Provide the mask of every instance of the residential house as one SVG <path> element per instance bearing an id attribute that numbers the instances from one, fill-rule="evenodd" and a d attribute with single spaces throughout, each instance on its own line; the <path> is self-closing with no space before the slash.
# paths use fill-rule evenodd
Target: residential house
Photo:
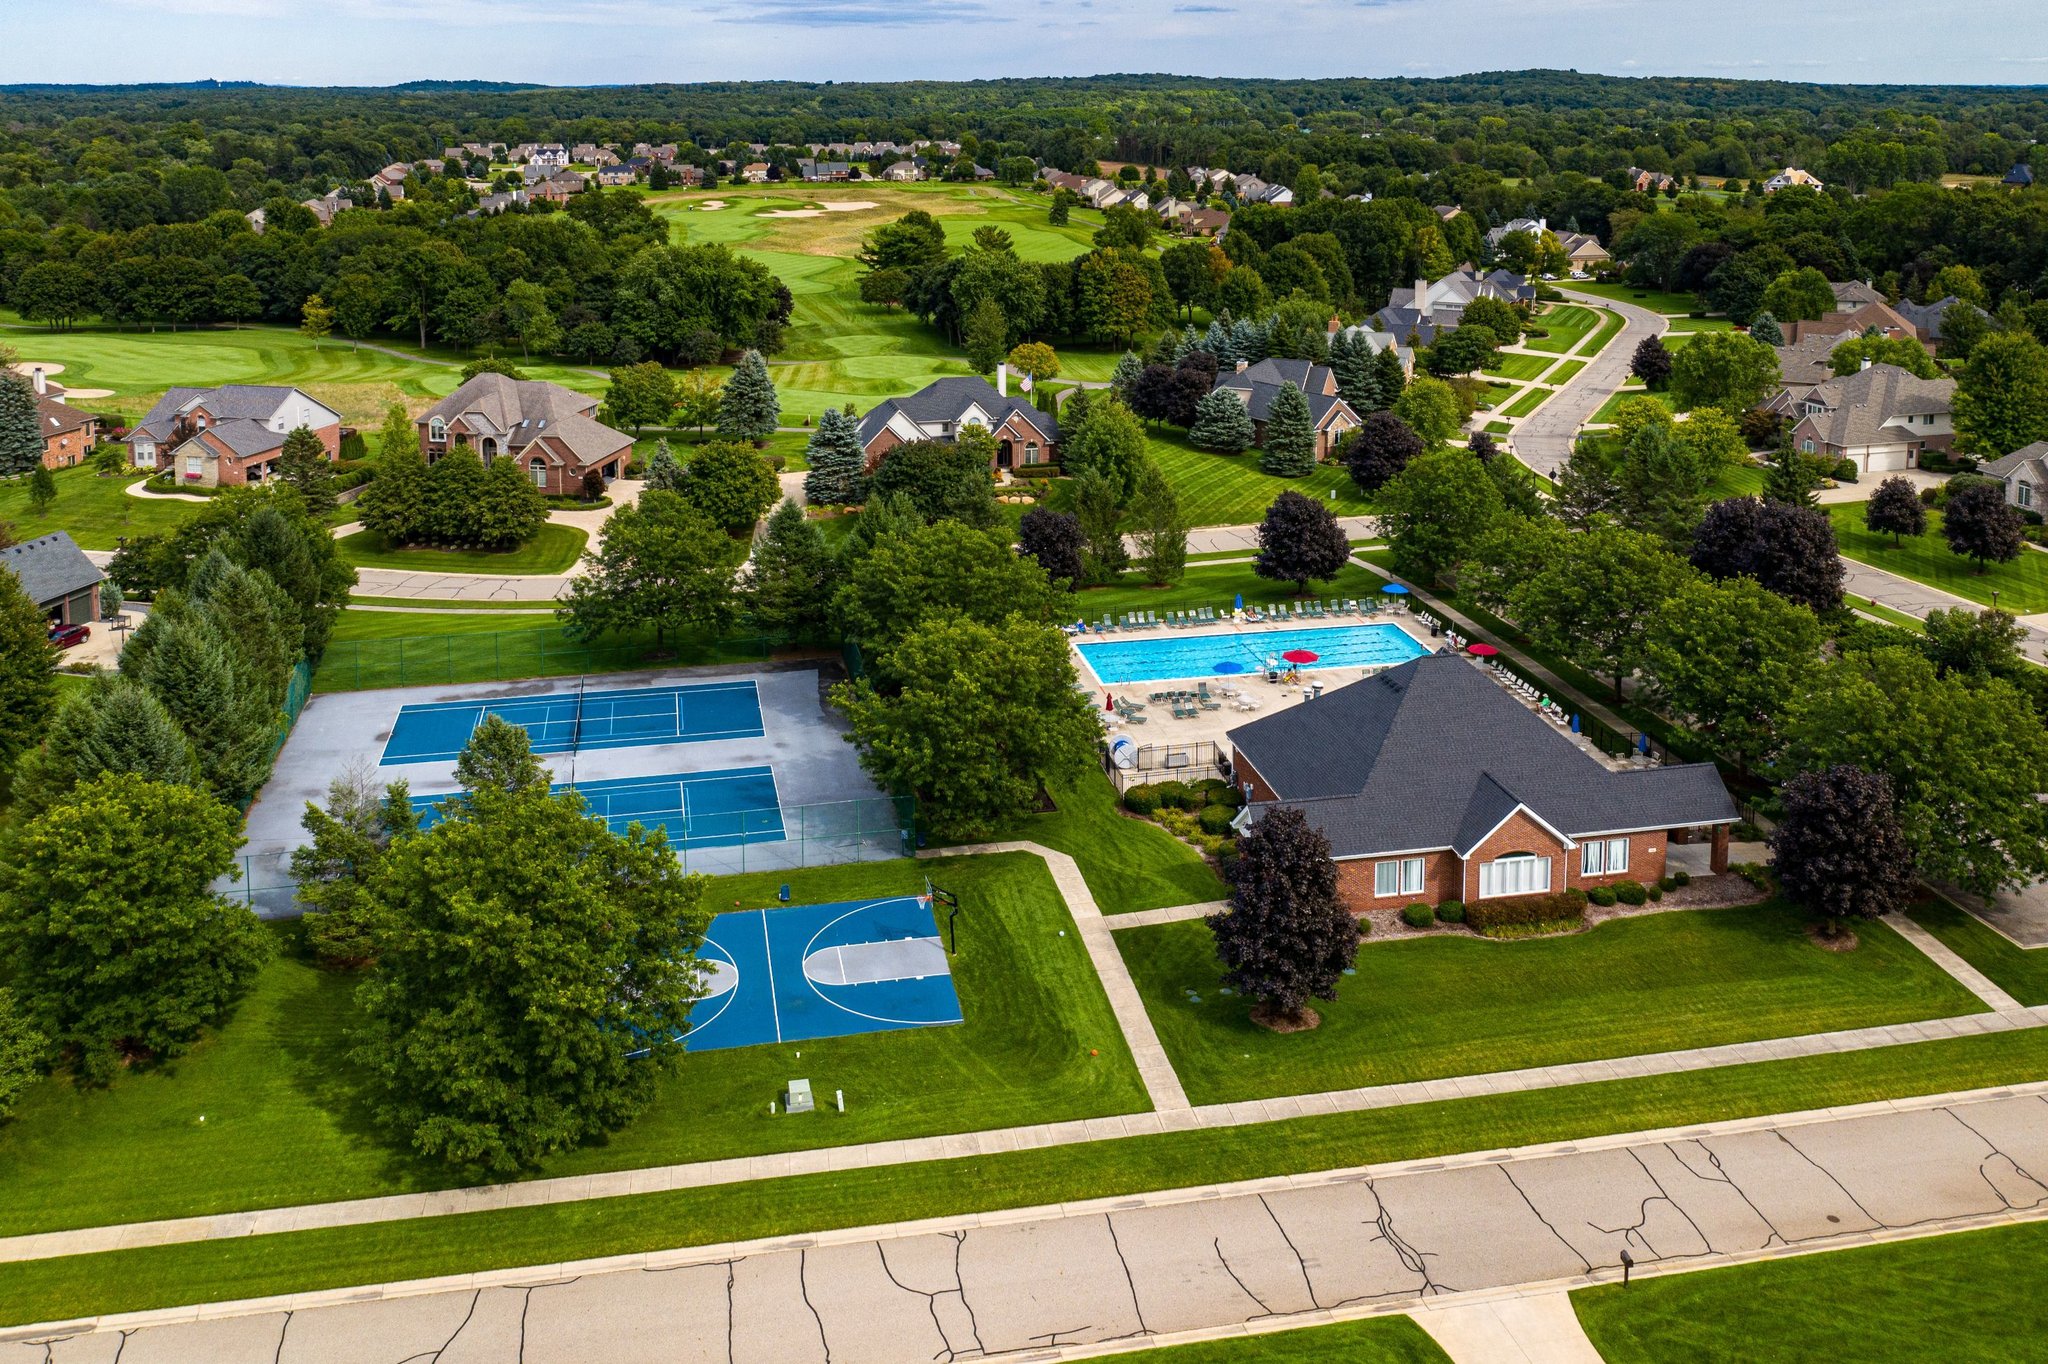
<path id="1" fill-rule="evenodd" d="M 1463 211 L 1461 207 L 1456 205 L 1435 205 L 1432 210 L 1441 222 L 1447 222 L 1459 216 Z"/>
<path id="2" fill-rule="evenodd" d="M 1895 311 L 1916 328 L 1922 341 L 1934 349 L 1943 338 L 1943 320 L 1951 308 L 1959 306 L 1981 314 L 1982 310 L 1971 304 L 1965 303 L 1956 296 L 1950 296 L 1925 304 L 1915 304 L 1903 298 L 1895 307 Z"/>
<path id="3" fill-rule="evenodd" d="M 2034 185 L 2034 177 L 2028 164 L 2020 161 L 2003 177 L 2002 184 L 2014 188 L 2026 188 Z"/>
<path id="4" fill-rule="evenodd" d="M 852 178 L 854 173 L 853 165 L 845 161 L 827 161 L 802 158 L 797 163 L 800 179 L 809 182 L 845 181 Z"/>
<path id="5" fill-rule="evenodd" d="M 245 213 L 245 217 L 254 233 L 260 236 L 265 232 L 267 225 L 267 213 L 264 208 L 259 207 Z"/>
<path id="6" fill-rule="evenodd" d="M 302 201 L 302 206 L 312 212 L 322 227 L 330 226 L 336 214 L 355 208 L 354 203 L 345 190 L 336 188 L 319 198 Z"/>
<path id="7" fill-rule="evenodd" d="M 1340 334 L 1353 341 L 1364 340 L 1374 356 L 1385 350 L 1393 350 L 1400 361 L 1405 376 L 1413 377 L 1415 361 L 1414 351 L 1391 332 L 1377 330 L 1362 324 L 1345 327 L 1339 318 L 1332 316 L 1328 329 L 1332 341 Z"/>
<path id="8" fill-rule="evenodd" d="M 528 201 L 527 191 L 522 190 L 489 193 L 480 197 L 477 208 L 471 212 L 476 216 L 493 216 L 513 208 L 524 207 Z"/>
<path id="9" fill-rule="evenodd" d="M 1918 326 L 1882 300 L 1862 304 L 1851 309 L 1834 311 L 1817 320 L 1805 319 L 1779 322 L 1787 343 L 1794 343 L 1814 335 L 1825 335 L 1843 339 L 1875 332 L 1888 338 L 1922 340 Z"/>
<path id="10" fill-rule="evenodd" d="M 617 165 L 621 159 L 610 148 L 591 143 L 580 143 L 575 145 L 571 152 L 571 161 L 575 164 L 589 165 L 600 168 Z"/>
<path id="11" fill-rule="evenodd" d="M 538 163 L 529 163 L 521 167 L 522 182 L 529 188 L 552 177 L 559 172 L 555 169 Z"/>
<path id="12" fill-rule="evenodd" d="M 1812 175 L 1800 168 L 1788 166 L 1767 179 L 1764 184 L 1764 192 L 1767 194 L 1794 187 L 1806 187 L 1817 191 L 1824 188 L 1822 182 Z"/>
<path id="13" fill-rule="evenodd" d="M 124 439 L 134 468 L 174 472 L 178 482 L 208 487 L 232 486 L 262 482 L 274 472 L 288 434 L 303 426 L 317 436 L 329 461 L 336 457 L 342 433 L 341 415 L 295 387 L 260 385 L 225 385 L 213 388 L 175 387 L 168 390 Z"/>
<path id="14" fill-rule="evenodd" d="M 1996 460 L 1980 465 L 1978 473 L 2002 480 L 2007 504 L 2038 514 L 2048 513 L 2048 441 L 2036 441 Z"/>
<path id="15" fill-rule="evenodd" d="M 1677 182 L 1669 173 L 1652 171 L 1631 165 L 1623 172 L 1630 186 L 1635 192 L 1648 193 L 1663 193 Z"/>
<path id="16" fill-rule="evenodd" d="M 1952 407 L 1956 384 L 1952 378 L 1920 379 L 1897 365 L 1868 363 L 1859 371 L 1818 384 L 1804 397 L 1792 434 L 1797 449 L 1832 460 L 1851 459 L 1861 474 L 1892 472 L 1918 466 L 1924 451 L 1946 451 L 1953 443 Z"/>
<path id="17" fill-rule="evenodd" d="M 545 144 L 533 148 L 524 159 L 527 164 L 540 166 L 550 170 L 566 169 L 570 163 L 570 150 L 560 144 Z"/>
<path id="18" fill-rule="evenodd" d="M 1502 268 L 1483 274 L 1468 265 L 1433 282 L 1418 279 L 1413 287 L 1390 290 L 1389 304 L 1373 317 L 1374 329 L 1392 333 L 1412 345 L 1430 345 L 1440 332 L 1452 330 L 1460 323 L 1465 306 L 1478 297 L 1491 297 L 1515 304 L 1534 303 L 1535 287 L 1525 278 Z"/>
<path id="19" fill-rule="evenodd" d="M 65 531 L 55 531 L 0 550 L 0 566 L 13 573 L 24 592 L 45 615 L 51 626 L 88 625 L 100 619 L 98 590 L 105 577 Z"/>
<path id="20" fill-rule="evenodd" d="M 586 178 L 580 173 L 568 170 L 560 170 L 545 179 L 535 182 L 528 187 L 530 198 L 534 200 L 543 200 L 559 204 L 566 203 L 568 199 L 583 192 L 587 187 Z"/>
<path id="21" fill-rule="evenodd" d="M 1514 218 L 1501 225 L 1490 229 L 1486 235 L 1489 245 L 1497 249 L 1507 235 L 1526 234 L 1538 240 L 1549 230 L 1545 218 Z"/>
<path id="22" fill-rule="evenodd" d="M 100 419 L 95 415 L 70 406 L 64 401 L 61 388 L 52 392 L 40 368 L 32 372 L 35 387 L 38 430 L 44 445 L 41 461 L 44 467 L 55 469 L 71 467 L 82 463 L 92 454 L 100 435 Z"/>
<path id="23" fill-rule="evenodd" d="M 1228 390 L 1244 402 L 1254 424 L 1255 444 L 1263 446 L 1273 400 L 1287 387 L 1297 388 L 1307 397 L 1315 434 L 1315 455 L 1318 460 L 1328 459 L 1340 437 L 1360 424 L 1360 418 L 1338 394 L 1336 375 L 1328 366 L 1300 360 L 1270 358 L 1250 365 L 1240 360 L 1234 370 L 1219 374 L 1211 390 Z"/>
<path id="24" fill-rule="evenodd" d="M 1570 262 L 1574 274 L 1591 274 L 1599 267 L 1611 262 L 1612 257 L 1595 236 L 1583 233 L 1566 232 L 1558 234 L 1558 239 Z"/>
<path id="25" fill-rule="evenodd" d="M 1229 731 L 1233 775 L 1251 799 L 1242 820 L 1251 826 L 1278 807 L 1298 810 L 1329 842 L 1343 902 L 1355 914 L 1414 903 L 1472 902 L 1634 881 L 1654 885 L 1665 873 L 1670 845 L 1710 839 L 1709 867 L 1726 871 L 1729 831 L 1739 815 L 1713 763 L 1616 768 L 1583 750 L 1555 725 L 1499 686 L 1485 669 L 1460 654 L 1427 655 Z"/>
<path id="26" fill-rule="evenodd" d="M 651 144 L 639 141 L 632 148 L 633 156 L 647 158 L 651 160 L 666 163 L 672 162 L 678 157 L 678 146 L 674 144 Z"/>
<path id="27" fill-rule="evenodd" d="M 1779 391 L 1763 405 L 1765 409 L 1794 422 L 1804 414 L 1805 400 L 1813 389 L 1835 377 L 1831 362 L 1832 351 L 1845 339 L 1834 334 L 1813 334 L 1796 343 L 1773 348 L 1779 363 L 1782 385 Z"/>
<path id="28" fill-rule="evenodd" d="M 993 471 L 1058 462 L 1060 433 L 1056 419 L 1022 398 L 1009 396 L 1007 365 L 998 365 L 996 385 L 978 377 L 945 377 L 906 397 L 885 400 L 860 419 L 859 431 L 869 470 L 874 470 L 894 447 L 922 440 L 953 441 L 962 429 L 977 426 L 993 434 L 998 446 L 991 465 Z"/>
<path id="29" fill-rule="evenodd" d="M 478 374 L 416 419 L 423 451 L 430 464 L 460 442 L 470 445 L 487 464 L 500 457 L 513 459 L 545 495 L 571 495 L 581 491 L 586 475 L 595 472 L 607 483 L 622 474 L 631 454 L 632 438 L 594 419 L 600 401 L 548 381 L 513 379 L 499 374 Z"/>
<path id="30" fill-rule="evenodd" d="M 770 167 L 766 162 L 750 162 L 741 167 L 739 171 L 739 177 L 749 183 L 764 183 L 768 180 Z"/>
<path id="31" fill-rule="evenodd" d="M 881 179 L 894 182 L 914 182 L 923 179 L 923 172 L 915 160 L 903 159 L 888 163 L 879 174 Z"/>
<path id="32" fill-rule="evenodd" d="M 618 187 L 634 184 L 638 177 L 632 168 L 624 165 L 607 165 L 596 170 L 596 182 L 601 187 Z"/>
<path id="33" fill-rule="evenodd" d="M 1852 280 L 1839 282 L 1830 282 L 1830 288 L 1836 298 L 1835 311 L 1851 311 L 1873 303 L 1884 304 L 1889 303 L 1883 293 L 1867 281 Z"/>

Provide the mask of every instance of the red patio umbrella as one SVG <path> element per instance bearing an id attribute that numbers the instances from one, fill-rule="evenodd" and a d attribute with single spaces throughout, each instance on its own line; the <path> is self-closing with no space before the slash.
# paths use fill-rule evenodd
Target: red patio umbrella
<path id="1" fill-rule="evenodd" d="M 1500 651 L 1494 646 L 1484 642 L 1477 642 L 1469 645 L 1467 651 L 1474 656 L 1489 657 L 1496 655 Z"/>
<path id="2" fill-rule="evenodd" d="M 1306 649 L 1291 649 L 1282 653 L 1281 657 L 1290 663 L 1305 664 L 1319 661 L 1320 654 Z"/>

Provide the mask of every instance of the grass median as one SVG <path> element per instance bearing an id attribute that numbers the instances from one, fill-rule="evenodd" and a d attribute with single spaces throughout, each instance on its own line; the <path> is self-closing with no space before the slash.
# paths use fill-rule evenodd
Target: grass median
<path id="1" fill-rule="evenodd" d="M 341 538 L 338 543 L 345 558 L 357 568 L 388 569 L 414 572 L 507 575 L 553 575 L 566 573 L 576 563 L 588 540 L 588 532 L 578 527 L 547 522 L 525 543 L 511 550 L 497 551 L 403 547 L 390 547 L 380 531 L 362 530 Z"/>
<path id="2" fill-rule="evenodd" d="M 1060 1202 L 1433 1156 L 2015 1083 L 2048 1076 L 2048 1031 L 2028 1030 L 1695 1072 L 1216 1130 L 1165 1135 L 639 1196 L 0 1265 L 0 1322 L 17 1323 L 415 1278 Z"/>

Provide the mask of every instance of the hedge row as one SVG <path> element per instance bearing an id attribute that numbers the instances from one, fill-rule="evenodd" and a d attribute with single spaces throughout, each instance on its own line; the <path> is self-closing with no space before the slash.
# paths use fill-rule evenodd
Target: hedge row
<path id="1" fill-rule="evenodd" d="M 1476 901 L 1465 905 L 1465 922 L 1473 931 L 1483 933 L 1493 928 L 1583 921 L 1588 901 L 1585 891 L 1574 888 L 1557 893 Z"/>

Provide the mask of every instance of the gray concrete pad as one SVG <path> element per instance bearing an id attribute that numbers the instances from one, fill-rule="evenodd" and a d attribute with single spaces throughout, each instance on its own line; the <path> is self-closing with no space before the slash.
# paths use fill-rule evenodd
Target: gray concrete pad
<path id="1" fill-rule="evenodd" d="M 41 1344 L 24 1343 L 0 1347 L 0 1364 L 116 1364 L 125 1342 L 120 1335 L 111 1332 L 67 1337 L 49 1342 L 47 1348 Z"/>
<path id="2" fill-rule="evenodd" d="M 1426 1293 L 1465 1291 L 1579 1275 L 1594 1267 L 1538 1212 L 1504 1166 L 1487 1165 L 1375 1181 L 1374 1189 L 1384 1209 L 1382 1232 L 1415 1250 L 1427 1274 Z"/>
<path id="3" fill-rule="evenodd" d="M 607 1277 L 582 1278 L 533 1289 L 525 1313 L 524 1348 L 540 1358 L 586 1358 L 612 1364 L 721 1364 L 726 1359 L 729 1273 L 724 1265 L 714 1265 L 643 1274 L 633 1286 L 631 1311 L 621 1311 L 617 1288 Z"/>
<path id="4" fill-rule="evenodd" d="M 1358 1181 L 1316 1189 L 1291 1190 L 1265 1195 L 1259 1201 L 1285 1237 L 1287 1250 L 1305 1277 L 1313 1304 L 1324 1309 L 1340 1305 L 1420 1296 L 1429 1284 L 1429 1261 L 1425 1253 L 1389 1231 L 1383 1206 L 1372 1183 Z"/>
<path id="5" fill-rule="evenodd" d="M 124 1364 L 191 1364 L 202 1359 L 210 1364 L 276 1364 L 289 1344 L 289 1313 L 272 1312 L 254 1316 L 195 1321 L 172 1332 L 138 1331 L 129 1336 L 120 1357 Z"/>
<path id="6" fill-rule="evenodd" d="M 431 1356 L 437 1364 L 489 1364 L 508 1359 L 517 1359 L 522 1348 L 533 1288 L 487 1288 L 466 1296 L 473 1298 L 473 1306 L 458 1332 L 443 1345 L 432 1339 L 421 1339 L 420 1349 L 438 1348 L 439 1353 Z"/>
<path id="7" fill-rule="evenodd" d="M 476 1323 L 479 1294 L 473 1292 L 430 1295 L 386 1302 L 369 1302 L 321 1308 L 297 1313 L 280 1330 L 293 1359 L 313 1364 L 344 1364 L 353 1358 L 401 1357 L 421 1339 L 452 1344 Z"/>
<path id="8" fill-rule="evenodd" d="M 1705 1139 L 1697 1144 L 1717 1167 L 1736 1185 L 1772 1229 L 1778 1241 L 1788 1244 L 1877 1229 L 1878 1223 L 1856 1204 L 1853 1198 L 1778 1132 L 1769 1131 Z"/>
<path id="9" fill-rule="evenodd" d="M 1818 1125 L 1784 1134 L 1786 1140 L 1819 1168 L 1878 1224 L 1889 1228 L 1960 1215 L 1979 1215 L 2009 1206 L 1983 1176 L 1984 1163 L 1995 1154 L 1982 1137 L 1938 1109 Z"/>
<path id="10" fill-rule="evenodd" d="M 961 1277 L 966 1299 L 972 1307 L 983 1352 L 993 1354 L 1055 1344 L 1091 1343 L 1137 1336 L 1146 1332 L 1108 1216 L 1095 1215 L 1002 1226 L 967 1233 L 961 1248 Z"/>

